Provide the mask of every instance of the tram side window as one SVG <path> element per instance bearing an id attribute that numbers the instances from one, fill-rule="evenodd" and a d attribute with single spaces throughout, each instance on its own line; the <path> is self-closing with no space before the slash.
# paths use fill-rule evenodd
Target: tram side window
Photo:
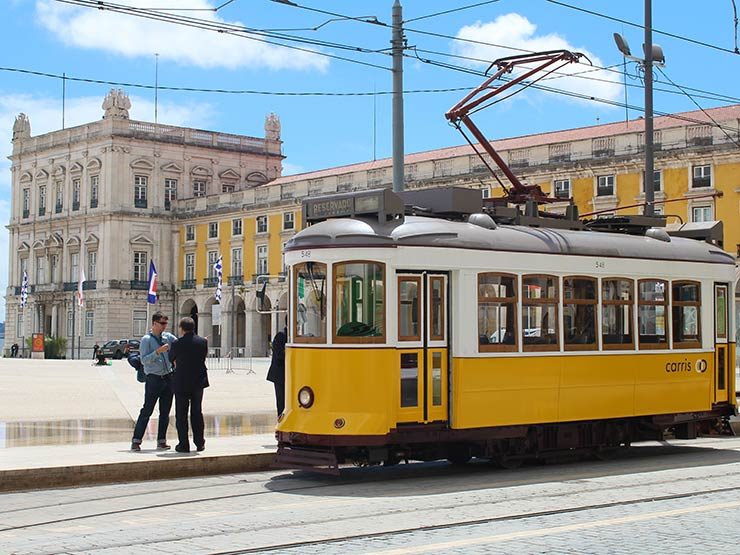
<path id="1" fill-rule="evenodd" d="M 700 308 L 701 304 L 700 289 L 700 284 L 696 282 L 684 282 L 672 282 L 672 300 L 673 346 L 677 348 L 697 348 L 701 347 L 700 326 Z"/>
<path id="2" fill-rule="evenodd" d="M 345 262 L 334 264 L 334 332 L 336 341 L 342 343 L 383 343 L 385 339 L 385 264 L 373 262 Z"/>
<path id="3" fill-rule="evenodd" d="M 326 343 L 326 282 L 327 268 L 325 264 L 312 262 L 306 262 L 295 265 L 293 282 L 294 292 L 294 319 L 295 327 L 293 336 L 296 342 L 307 342 Z"/>
<path id="4" fill-rule="evenodd" d="M 664 349 L 668 347 L 668 332 L 667 309 L 668 305 L 667 282 L 660 280 L 639 280 L 638 285 L 638 311 L 639 343 L 640 349 Z"/>
<path id="5" fill-rule="evenodd" d="M 596 322 L 597 284 L 596 279 L 584 277 L 565 277 L 563 281 L 563 287 L 564 303 L 563 307 L 564 339 L 566 350 L 593 350 L 597 348 L 596 335 Z"/>
<path id="6" fill-rule="evenodd" d="M 527 275 L 522 277 L 522 313 L 523 347 L 525 351 L 559 350 L 558 314 L 559 291 L 557 277 L 548 275 Z"/>
<path id="7" fill-rule="evenodd" d="M 614 278 L 616 279 L 602 279 L 602 321 L 601 325 L 603 350 L 634 349 L 633 322 L 633 282 L 630 280 Z"/>
<path id="8" fill-rule="evenodd" d="M 420 319 L 421 307 L 419 301 L 421 277 L 404 276 L 398 279 L 398 338 L 402 341 L 421 341 Z"/>
<path id="9" fill-rule="evenodd" d="M 506 274 L 482 273 L 478 275 L 478 319 L 479 351 L 517 351 L 517 333 L 516 322 L 518 281 L 516 276 Z"/>

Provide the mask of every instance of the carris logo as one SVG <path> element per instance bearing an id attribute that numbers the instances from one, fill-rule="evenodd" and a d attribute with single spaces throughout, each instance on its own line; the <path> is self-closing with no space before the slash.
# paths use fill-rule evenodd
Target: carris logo
<path id="1" fill-rule="evenodd" d="M 698 373 L 702 373 L 706 372 L 708 365 L 706 360 L 702 359 L 700 359 L 696 364 L 696 370 Z"/>

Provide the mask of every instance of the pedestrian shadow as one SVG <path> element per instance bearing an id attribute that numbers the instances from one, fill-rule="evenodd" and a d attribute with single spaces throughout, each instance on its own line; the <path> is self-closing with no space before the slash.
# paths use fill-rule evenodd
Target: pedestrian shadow
<path id="1" fill-rule="evenodd" d="M 198 456 L 201 454 L 196 451 L 185 452 L 181 453 L 181 452 L 172 451 L 170 452 L 158 453 L 157 457 L 165 459 L 173 458 L 177 459 L 178 458 L 185 458 Z"/>

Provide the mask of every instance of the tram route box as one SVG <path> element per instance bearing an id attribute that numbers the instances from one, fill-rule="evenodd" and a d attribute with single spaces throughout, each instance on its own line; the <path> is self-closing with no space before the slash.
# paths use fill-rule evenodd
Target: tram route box
<path id="1" fill-rule="evenodd" d="M 460 187 L 440 187 L 410 191 L 403 191 L 398 194 L 406 206 L 412 206 L 441 217 L 460 217 L 483 212 L 483 202 L 480 190 Z"/>

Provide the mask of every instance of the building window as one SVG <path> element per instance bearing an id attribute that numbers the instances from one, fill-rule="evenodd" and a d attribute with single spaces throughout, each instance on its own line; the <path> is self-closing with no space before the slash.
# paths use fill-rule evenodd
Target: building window
<path id="1" fill-rule="evenodd" d="M 593 350 L 597 349 L 596 329 L 597 279 L 584 277 L 564 277 L 563 282 L 563 317 L 565 350 Z"/>
<path id="2" fill-rule="evenodd" d="M 208 251 L 208 266 L 207 277 L 212 279 L 217 277 L 216 269 L 214 267 L 218 259 L 218 251 Z"/>
<path id="3" fill-rule="evenodd" d="M 295 225 L 295 216 L 294 212 L 285 212 L 283 215 L 283 230 L 293 230 Z"/>
<path id="4" fill-rule="evenodd" d="M 257 233 L 266 233 L 268 229 L 268 220 L 266 215 L 262 215 L 264 216 L 258 216 L 257 219 Z"/>
<path id="5" fill-rule="evenodd" d="M 55 213 L 61 213 L 63 206 L 63 200 L 64 190 L 63 183 L 59 180 L 55 185 Z"/>
<path id="6" fill-rule="evenodd" d="M 165 210 L 171 210 L 172 203 L 176 200 L 177 196 L 177 180 L 175 179 L 168 178 L 164 180 L 165 189 L 164 206 Z"/>
<path id="7" fill-rule="evenodd" d="M 191 282 L 195 280 L 195 253 L 189 253 L 185 255 L 185 280 Z"/>
<path id="8" fill-rule="evenodd" d="M 222 193 L 231 193 L 235 192 L 235 184 L 233 183 L 222 183 Z"/>
<path id="9" fill-rule="evenodd" d="M 147 251 L 134 251 L 133 277 L 134 281 L 142 282 L 147 280 Z"/>
<path id="10" fill-rule="evenodd" d="M 653 173 L 653 192 L 662 191 L 662 170 L 655 170 Z M 643 180 L 643 193 L 646 189 L 645 177 L 645 173 L 643 170 L 642 174 Z"/>
<path id="11" fill-rule="evenodd" d="M 79 277 L 79 253 L 70 253 L 70 270 L 69 281 L 72 282 L 78 281 Z"/>
<path id="12" fill-rule="evenodd" d="M 67 313 L 67 336 L 70 337 L 76 334 L 74 332 L 75 324 L 75 313 L 70 309 Z"/>
<path id="13" fill-rule="evenodd" d="M 194 241 L 195 239 L 195 225 L 187 225 L 186 228 L 186 241 Z"/>
<path id="14" fill-rule="evenodd" d="M 243 277 L 242 252 L 242 248 L 233 248 L 231 251 L 231 277 Z"/>
<path id="15" fill-rule="evenodd" d="M 491 197 L 491 192 L 489 187 L 485 187 L 481 188 L 481 194 L 483 199 L 487 199 Z"/>
<path id="16" fill-rule="evenodd" d="M 132 324 L 132 328 L 133 336 L 138 338 L 142 336 L 148 332 L 147 311 L 135 310 L 133 312 Z"/>
<path id="17" fill-rule="evenodd" d="M 92 337 L 94 334 L 94 311 L 90 310 L 85 312 L 85 337 Z"/>
<path id="18" fill-rule="evenodd" d="M 50 258 L 50 275 L 51 283 L 56 282 L 57 275 L 57 271 L 59 266 L 59 255 L 53 254 Z"/>
<path id="19" fill-rule="evenodd" d="M 597 196 L 614 196 L 614 175 L 604 175 L 602 176 L 598 176 L 597 181 Z"/>
<path id="20" fill-rule="evenodd" d="M 698 188 L 711 187 L 711 165 L 702 165 L 700 166 L 693 166 L 692 171 L 692 188 Z"/>
<path id="21" fill-rule="evenodd" d="M 23 218 L 28 218 L 30 214 L 30 189 L 26 188 L 23 191 L 22 202 Z"/>
<path id="22" fill-rule="evenodd" d="M 667 282 L 660 280 L 639 280 L 638 285 L 638 305 L 639 347 L 643 349 L 662 349 L 667 348 L 668 342 L 667 321 L 666 321 L 668 301 L 667 290 Z"/>
<path id="23" fill-rule="evenodd" d="M 673 342 L 673 348 L 701 348 L 700 323 L 700 313 L 701 303 L 700 284 L 696 282 L 672 282 L 672 308 Z"/>
<path id="24" fill-rule="evenodd" d="M 403 276 L 398 278 L 398 341 L 421 341 L 421 335 L 420 322 L 421 320 L 421 303 L 419 303 L 419 299 L 421 288 L 421 277 L 417 276 Z"/>
<path id="25" fill-rule="evenodd" d="M 700 206 L 693 206 L 691 209 L 691 222 L 707 222 L 713 220 L 713 210 L 711 205 L 702 205 Z"/>
<path id="26" fill-rule="evenodd" d="M 257 275 L 268 275 L 268 247 L 265 245 L 261 245 L 257 247 Z"/>
<path id="27" fill-rule="evenodd" d="M 96 176 L 91 176 L 90 181 L 90 208 L 95 208 L 98 206 L 99 190 L 99 176 L 95 175 Z"/>
<path id="28" fill-rule="evenodd" d="M 45 258 L 41 256 L 36 258 L 36 283 L 41 284 L 45 283 Z"/>
<path id="29" fill-rule="evenodd" d="M 570 179 L 558 179 L 554 181 L 554 197 L 561 199 L 567 199 L 571 197 L 570 186 Z"/>
<path id="30" fill-rule="evenodd" d="M 145 176 L 140 176 L 138 175 L 134 177 L 134 206 L 137 208 L 147 208 L 147 188 L 148 178 Z"/>
<path id="31" fill-rule="evenodd" d="M 87 264 L 87 271 L 86 280 L 96 280 L 96 271 L 97 251 L 88 252 L 87 259 L 88 257 Z"/>
<path id="32" fill-rule="evenodd" d="M 218 238 L 218 222 L 210 222 L 208 225 L 208 237 L 209 239 Z"/>
<path id="33" fill-rule="evenodd" d="M 603 349 L 607 350 L 630 349 L 634 348 L 634 339 L 632 330 L 633 298 L 633 281 L 624 279 L 616 278 L 612 279 L 603 279 L 602 284 L 602 323 L 601 328 Z"/>
<path id="34" fill-rule="evenodd" d="M 193 180 L 193 196 L 197 198 L 206 196 L 206 182 L 202 180 Z"/>
<path id="35" fill-rule="evenodd" d="M 243 224 L 242 219 L 235 219 L 233 220 L 232 221 L 232 236 L 241 236 L 243 231 Z"/>
<path id="36" fill-rule="evenodd" d="M 80 179 L 75 179 L 72 183 L 72 210 L 75 211 L 79 210 L 80 206 L 81 184 Z"/>
<path id="37" fill-rule="evenodd" d="M 374 262 L 343 262 L 334 265 L 334 289 L 335 293 L 334 308 L 334 340 L 338 343 L 385 343 L 385 264 Z"/>
<path id="38" fill-rule="evenodd" d="M 17 314 L 16 327 L 16 336 L 17 338 L 21 338 L 25 336 L 23 324 L 23 316 L 22 312 Z M 25 348 L 21 345 L 21 349 Z"/>
<path id="39" fill-rule="evenodd" d="M 43 216 L 46 211 L 46 186 L 41 185 L 39 188 L 38 194 L 39 202 L 39 216 Z"/>
<path id="40" fill-rule="evenodd" d="M 477 296 L 478 316 L 478 337 L 479 351 L 517 351 L 517 324 L 516 320 L 518 289 L 518 281 L 516 276 L 506 274 L 482 273 L 478 276 L 478 292 Z"/>
<path id="41" fill-rule="evenodd" d="M 537 351 L 558 350 L 559 339 L 558 322 L 558 304 L 559 300 L 558 277 L 547 275 L 529 275 L 522 277 L 522 313 L 523 347 L 524 351 Z"/>

